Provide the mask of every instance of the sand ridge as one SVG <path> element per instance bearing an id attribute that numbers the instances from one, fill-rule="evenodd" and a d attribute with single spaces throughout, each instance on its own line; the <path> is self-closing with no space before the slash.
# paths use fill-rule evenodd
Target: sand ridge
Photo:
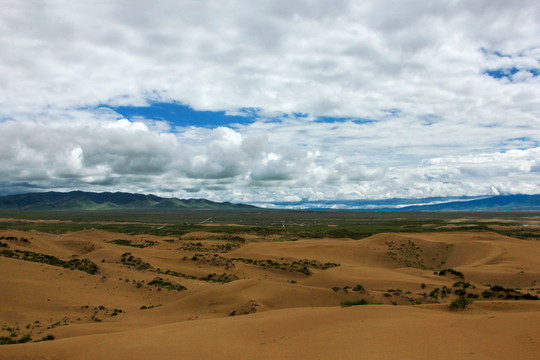
<path id="1" fill-rule="evenodd" d="M 60 359 L 185 357 L 192 358 L 358 358 L 359 353 L 374 358 L 429 358 L 445 348 L 445 358 L 500 358 L 504 351 L 517 346 L 520 358 L 536 358 L 540 353 L 538 331 L 531 323 L 540 319 L 540 303 L 513 299 L 520 294 L 537 295 L 540 291 L 540 247 L 538 241 L 520 240 L 488 232 L 413 233 L 400 234 L 382 233 L 361 240 L 341 239 L 298 239 L 294 241 L 266 241 L 257 236 L 198 232 L 176 237 L 162 237 L 143 234 L 130 235 L 90 229 L 72 233 L 54 234 L 8 230 L 1 232 L 4 253 L 0 258 L 0 293 L 2 337 L 15 332 L 15 340 L 28 332 L 35 341 L 49 334 L 56 338 L 52 341 L 0 346 L 0 358 L 56 358 Z M 459 291 L 478 297 L 465 312 L 448 312 L 448 305 Z M 57 265 L 87 259 L 99 269 L 96 274 Z M 340 303 L 360 300 L 376 305 L 341 308 Z M 504 286 L 487 297 L 482 297 L 495 284 Z M 454 273 L 437 274 L 443 269 L 453 269 Z"/>

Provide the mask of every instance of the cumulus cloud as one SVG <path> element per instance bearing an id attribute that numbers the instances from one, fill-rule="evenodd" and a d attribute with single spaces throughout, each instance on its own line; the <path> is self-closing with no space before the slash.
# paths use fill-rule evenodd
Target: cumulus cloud
<path id="1" fill-rule="evenodd" d="M 441 195 L 471 195 L 500 192 L 540 192 L 538 181 L 540 129 L 540 5 L 535 1 L 407 1 L 241 1 L 132 1 L 94 2 L 6 0 L 0 15 L 0 130 L 1 190 L 12 193 L 21 189 L 112 189 L 240 201 L 296 199 L 414 197 Z M 253 108 L 253 123 L 212 129 L 196 122 L 184 128 L 158 118 L 126 119 L 104 106 L 148 106 L 154 101 L 183 103 L 197 110 L 215 110 L 240 115 Z"/>

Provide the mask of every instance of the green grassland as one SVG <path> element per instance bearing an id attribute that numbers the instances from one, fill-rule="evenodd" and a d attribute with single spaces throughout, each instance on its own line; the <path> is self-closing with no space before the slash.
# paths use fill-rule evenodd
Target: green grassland
<path id="1" fill-rule="evenodd" d="M 540 216 L 539 212 L 369 212 L 347 211 L 299 211 L 277 210 L 235 211 L 192 211 L 170 212 L 145 212 L 139 211 L 127 212 L 45 211 L 22 211 L 0 210 L 0 217 L 15 220 L 0 222 L 0 229 L 34 230 L 53 233 L 59 233 L 89 229 L 99 229 L 107 231 L 131 234 L 147 234 L 163 236 L 177 236 L 196 231 L 214 232 L 231 234 L 248 233 L 260 236 L 281 235 L 284 239 L 313 238 L 345 238 L 360 239 L 377 233 L 388 232 L 481 231 L 495 231 L 504 235 L 525 239 L 540 239 L 540 230 L 533 227 L 527 227 L 534 217 Z M 18 220 L 58 220 L 62 222 L 30 222 Z M 490 225 L 503 225 L 507 228 L 493 229 Z M 451 223 L 454 227 L 442 227 Z M 519 226 L 519 228 L 511 228 L 507 226 Z M 461 222 L 454 221 L 461 218 Z"/>

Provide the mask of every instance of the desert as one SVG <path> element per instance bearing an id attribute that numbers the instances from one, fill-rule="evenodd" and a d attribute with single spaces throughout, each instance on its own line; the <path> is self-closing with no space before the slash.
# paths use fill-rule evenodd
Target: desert
<path id="1" fill-rule="evenodd" d="M 398 220 L 385 217 L 380 229 L 388 229 L 392 223 L 396 231 L 353 232 L 346 224 L 321 228 L 322 216 L 317 226 L 292 223 L 288 226 L 253 225 L 231 221 L 181 226 L 168 224 L 112 221 L 70 221 L 6 218 L 0 222 L 0 313 L 1 335 L 0 359 L 151 359 L 174 358 L 205 359 L 360 359 L 426 359 L 436 357 L 446 359 L 499 359 L 506 358 L 535 359 L 540 356 L 540 261 L 540 245 L 535 230 L 518 226 L 524 219 L 469 219 L 464 223 L 450 219 Z M 403 232 L 404 221 L 414 225 Z M 525 222 L 537 222 L 539 217 L 529 217 Z M 477 224 L 487 224 L 480 231 Z"/>

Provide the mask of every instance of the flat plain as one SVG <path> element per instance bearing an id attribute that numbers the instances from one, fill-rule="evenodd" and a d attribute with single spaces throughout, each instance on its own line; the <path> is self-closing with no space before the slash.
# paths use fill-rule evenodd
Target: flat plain
<path id="1" fill-rule="evenodd" d="M 430 358 L 465 359 L 540 358 L 540 213 L 424 213 L 300 212 L 278 211 L 266 212 L 106 213 L 20 212 L 0 212 L 0 359 L 154 359 L 171 358 L 208 359 L 361 359 L 426 359 Z"/>

